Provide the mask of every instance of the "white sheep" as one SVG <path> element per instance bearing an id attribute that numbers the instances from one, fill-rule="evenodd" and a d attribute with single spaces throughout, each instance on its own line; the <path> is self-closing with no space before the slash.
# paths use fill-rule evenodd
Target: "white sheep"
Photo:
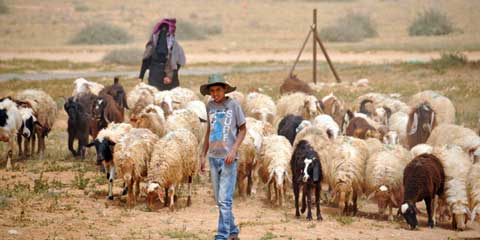
<path id="1" fill-rule="evenodd" d="M 473 161 L 475 162 L 480 159 L 480 137 L 471 129 L 456 125 L 452 124 L 441 124 L 434 128 L 429 137 L 426 143 L 434 146 L 438 146 L 446 144 L 455 144 L 461 147 L 465 152 L 470 153 Z"/>
<path id="2" fill-rule="evenodd" d="M 365 100 L 371 100 L 376 107 L 384 107 L 382 106 L 389 108 L 392 112 L 392 114 L 398 112 L 410 113 L 410 107 L 405 103 L 391 96 L 394 94 L 388 95 L 380 93 L 367 93 L 356 98 L 354 105 L 355 106 L 359 107 L 361 102 Z"/>
<path id="3" fill-rule="evenodd" d="M 393 221 L 392 208 L 398 208 L 403 200 L 403 172 L 405 167 L 412 158 L 411 153 L 403 147 L 399 145 L 385 145 L 382 151 L 376 153 L 370 156 L 366 162 L 365 177 L 365 192 L 368 196 L 369 200 L 372 196 L 378 205 L 380 215 L 381 214 L 385 213 L 386 208 L 389 208 L 388 220 Z"/>
<path id="4" fill-rule="evenodd" d="M 107 127 L 99 132 L 96 138 L 96 139 L 100 140 L 106 138 L 115 143 L 119 142 L 119 141 L 123 136 L 124 135 L 132 129 L 133 129 L 132 125 L 131 125 L 127 123 L 117 123 L 111 122 L 113 123 L 109 123 Z"/>
<path id="5" fill-rule="evenodd" d="M 163 201 L 161 194 L 165 188 L 166 194 L 166 199 L 170 198 L 169 203 L 170 210 L 173 210 L 174 202 L 174 197 L 178 188 L 182 182 L 188 182 L 188 193 L 187 206 L 191 206 L 191 188 L 192 180 L 196 173 L 199 165 L 198 142 L 197 138 L 191 132 L 186 129 L 181 128 L 169 132 L 154 145 L 154 148 L 148 168 L 148 180 L 149 184 L 148 191 L 149 206 L 152 206 L 152 197 L 158 194 L 160 201 Z"/>
<path id="6" fill-rule="evenodd" d="M 289 163 L 293 150 L 288 140 L 284 136 L 274 135 L 264 137 L 259 155 L 258 156 L 258 175 L 262 182 L 268 186 L 267 195 L 267 199 L 271 202 L 271 186 L 273 185 L 275 193 L 275 202 L 276 200 L 281 207 L 283 204 L 286 192 L 287 182 L 291 183 L 289 168 L 290 170 Z"/>
<path id="7" fill-rule="evenodd" d="M 11 161 L 13 157 L 13 152 L 15 147 L 15 143 L 17 138 L 17 134 L 22 125 L 22 117 L 20 112 L 17 107 L 16 103 L 7 98 L 0 101 L 0 141 L 8 142 L 7 158 L 7 162 L 6 169 L 11 171 L 12 167 Z"/>
<path id="8" fill-rule="evenodd" d="M 132 91 L 128 92 L 127 97 L 127 103 L 130 108 L 130 120 L 132 123 L 136 121 L 137 115 L 148 105 L 154 103 L 154 97 L 158 90 L 154 87 L 142 82 L 137 84 Z"/>
<path id="9" fill-rule="evenodd" d="M 319 100 L 315 96 L 306 94 L 302 92 L 296 92 L 291 94 L 283 95 L 277 102 L 277 107 L 276 122 L 280 122 L 282 118 L 289 114 L 300 116 L 307 120 L 312 120 L 318 115 L 323 112 L 322 111 Z"/>
<path id="10" fill-rule="evenodd" d="M 368 138 L 364 140 L 367 145 L 369 154 L 369 156 L 375 155 L 374 154 L 384 150 L 384 148 L 385 144 L 380 141 L 379 139 L 375 138 Z"/>
<path id="11" fill-rule="evenodd" d="M 431 154 L 433 151 L 433 147 L 431 145 L 425 144 L 419 144 L 410 149 L 410 151 L 412 155 L 412 158 L 414 158 L 422 154 Z"/>
<path id="12" fill-rule="evenodd" d="M 185 106 L 185 109 L 188 109 L 194 111 L 197 115 L 200 120 L 200 121 L 205 122 L 208 120 L 206 108 L 206 106 L 203 102 L 198 100 L 188 102 Z"/>
<path id="13" fill-rule="evenodd" d="M 141 113 L 137 116 L 137 120 L 134 124 L 135 127 L 140 128 L 146 128 L 150 130 L 154 133 L 161 137 L 165 134 L 166 122 L 163 111 L 159 106 L 152 104 L 150 104 L 143 109 Z"/>
<path id="14" fill-rule="evenodd" d="M 79 78 L 75 80 L 73 84 L 74 85 L 74 89 L 72 93 L 72 96 L 75 96 L 79 94 L 80 93 L 91 93 L 95 95 L 98 95 L 100 91 L 104 88 L 104 85 L 100 84 L 95 82 L 89 81 L 83 78 Z"/>
<path id="15" fill-rule="evenodd" d="M 313 125 L 316 126 L 323 128 L 323 129 L 328 132 L 326 133 L 334 139 L 339 136 L 340 132 L 340 129 L 338 125 L 330 115 L 325 114 L 321 114 L 314 118 Z"/>
<path id="16" fill-rule="evenodd" d="M 147 167 L 150 161 L 152 152 L 155 144 L 159 139 L 158 136 L 147 129 L 138 129 L 134 128 L 125 134 L 115 146 L 113 157 L 114 165 L 117 169 L 116 172 L 119 176 L 126 183 L 128 190 L 127 204 L 130 208 L 135 203 L 140 191 L 139 184 L 148 175 L 148 171 Z M 135 184 L 135 198 L 133 193 L 134 189 Z"/>
<path id="17" fill-rule="evenodd" d="M 383 142 L 384 144 L 395 145 L 399 144 L 399 137 L 397 132 L 392 130 L 390 130 L 384 135 L 383 140 Z"/>
<path id="18" fill-rule="evenodd" d="M 256 175 L 254 171 L 256 167 L 256 154 L 260 151 L 263 138 L 260 133 L 252 129 L 249 129 L 247 124 L 247 133 L 238 150 L 238 158 L 237 177 L 238 191 L 240 196 L 245 197 L 246 194 L 251 195 L 252 191 L 255 195 L 256 191 L 253 183 L 256 182 Z M 247 180 L 247 184 L 245 184 L 245 180 Z"/>
<path id="19" fill-rule="evenodd" d="M 400 112 L 393 113 L 390 118 L 389 121 L 389 127 L 388 125 L 389 130 L 395 131 L 398 135 L 399 142 L 402 146 L 407 147 L 407 125 L 409 117 L 408 113 L 402 112 L 404 111 L 398 111 Z"/>
<path id="20" fill-rule="evenodd" d="M 28 89 L 20 92 L 14 98 L 21 101 L 25 101 L 30 103 L 39 124 L 39 127 L 35 127 L 36 135 L 38 138 L 38 154 L 41 159 L 45 150 L 45 138 L 51 130 L 54 124 L 58 111 L 56 102 L 47 93 L 42 90 L 34 89 Z M 35 142 L 35 138 L 32 138 L 32 152 L 34 151 L 33 147 Z"/>
<path id="21" fill-rule="evenodd" d="M 185 108 L 188 102 L 192 101 L 199 100 L 198 96 L 190 89 L 179 87 L 177 87 L 171 90 L 160 91 L 155 94 L 154 99 L 155 104 L 161 106 L 165 113 L 166 118 L 170 114 L 175 110 Z"/>
<path id="22" fill-rule="evenodd" d="M 435 91 L 428 90 L 426 91 L 420 92 L 416 94 L 411 97 L 409 102 L 409 106 L 414 107 L 425 102 L 429 103 L 432 108 L 436 114 L 437 124 L 438 125 L 445 123 L 455 124 L 455 115 L 456 111 L 454 106 L 450 99 L 446 97 Z"/>
<path id="23" fill-rule="evenodd" d="M 251 117 L 246 117 L 246 121 L 247 129 L 252 129 L 261 134 L 262 137 L 271 135 L 275 134 L 275 129 L 270 123 L 261 121 Z"/>
<path id="24" fill-rule="evenodd" d="M 442 146 L 434 147 L 433 151 L 433 155 L 440 159 L 444 169 L 445 175 L 445 201 L 448 206 L 448 208 L 453 215 L 452 222 L 453 229 L 465 230 L 465 223 L 471 216 L 467 194 L 468 174 L 471 167 L 471 162 L 467 153 L 460 147 L 456 145 L 444 145 Z"/>
<path id="25" fill-rule="evenodd" d="M 184 128 L 192 132 L 195 136 L 197 140 L 203 139 L 203 131 L 204 129 L 197 115 L 194 111 L 186 109 L 180 109 L 178 110 L 174 110 L 172 114 L 167 117 L 166 121 L 166 125 L 165 132 L 167 133 L 177 129 Z"/>
<path id="26" fill-rule="evenodd" d="M 257 92 L 253 92 L 246 95 L 245 110 L 246 115 L 254 118 L 261 121 L 266 122 L 273 124 L 276 111 L 276 106 L 273 100 L 270 96 Z"/>
<path id="27" fill-rule="evenodd" d="M 469 204 L 471 211 L 471 222 L 472 224 L 475 220 L 476 216 L 480 211 L 480 162 L 473 163 L 469 171 L 467 180 L 468 184 L 468 188 Z"/>
<path id="28" fill-rule="evenodd" d="M 333 189 L 332 193 L 334 202 L 338 202 L 338 204 L 345 214 L 349 214 L 351 212 L 355 215 L 357 211 L 357 199 L 362 195 L 363 191 L 364 175 L 365 167 L 368 156 L 368 148 L 363 140 L 351 137 L 339 137 L 336 142 L 338 147 L 332 149 L 330 154 L 334 156 L 330 157 L 331 162 L 327 165 L 328 169 L 326 169 L 327 175 L 330 178 L 326 180 Z"/>

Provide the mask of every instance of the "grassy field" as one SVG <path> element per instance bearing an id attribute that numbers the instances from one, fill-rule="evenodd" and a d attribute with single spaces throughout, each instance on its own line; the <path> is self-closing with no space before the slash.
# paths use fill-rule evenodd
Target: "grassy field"
<path id="1" fill-rule="evenodd" d="M 215 27 L 220 34 L 211 34 L 203 40 L 181 41 L 188 53 L 221 52 L 281 52 L 297 50 L 311 24 L 313 7 L 318 9 L 318 28 L 329 26 L 351 11 L 369 15 L 375 23 L 379 36 L 356 43 L 328 43 L 331 50 L 352 51 L 400 50 L 404 51 L 480 50 L 480 27 L 477 23 L 480 19 L 480 2 L 465 0 L 448 0 L 428 1 L 405 0 L 399 1 L 390 0 L 314 1 L 274 0 L 251 1 L 231 0 L 210 0 L 201 3 L 189 0 L 171 1 L 115 1 L 111 0 L 101 1 L 52 0 L 44 1 L 22 0 L 20 1 L 4 1 L 8 8 L 8 12 L 0 15 L 0 21 L 4 24 L 0 25 L 0 51 L 29 51 L 36 50 L 49 52 L 62 51 L 95 51 L 129 47 L 142 48 L 153 25 L 160 18 L 173 16 L 184 22 L 188 22 L 199 28 L 203 26 Z M 72 46 L 67 43 L 82 27 L 95 22 L 111 23 L 124 29 L 133 37 L 133 42 L 125 45 L 89 46 Z M 430 7 L 443 11 L 454 24 L 457 30 L 451 34 L 439 37 L 409 37 L 407 29 L 418 13 Z"/>

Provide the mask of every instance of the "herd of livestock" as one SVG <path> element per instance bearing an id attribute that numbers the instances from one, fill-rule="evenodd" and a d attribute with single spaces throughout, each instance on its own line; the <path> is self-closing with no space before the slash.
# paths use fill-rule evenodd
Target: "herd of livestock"
<path id="1" fill-rule="evenodd" d="M 416 202 L 425 201 L 429 227 L 433 227 L 436 221 L 451 219 L 453 229 L 464 230 L 480 211 L 480 138 L 477 131 L 455 124 L 456 108 L 448 98 L 434 91 L 422 91 L 408 98 L 408 102 L 402 102 L 396 94 L 369 93 L 358 97 L 354 102 L 348 105 L 332 94 L 320 98 L 303 92 L 285 93 L 275 102 L 271 97 L 260 92 L 251 92 L 245 95 L 238 91 L 227 94 L 242 106 L 247 117 L 247 134 L 239 150 L 238 176 L 237 180 L 239 195 L 243 197 L 255 193 L 260 181 L 267 186 L 267 199 L 278 205 L 284 204 L 287 189 L 293 188 L 297 218 L 307 209 L 307 219 L 311 219 L 312 192 L 314 193 L 317 219 L 321 221 L 320 200 L 321 185 L 328 186 L 329 201 L 335 204 L 346 214 L 356 214 L 358 197 L 364 196 L 378 204 L 379 214 L 388 210 L 388 218 L 392 220 L 394 207 L 413 229 L 418 225 Z M 127 94 L 117 78 L 109 87 L 83 79 L 76 79 L 71 97 L 65 99 L 64 109 L 68 116 L 68 148 L 74 156 L 84 158 L 87 147 L 95 147 L 98 166 L 103 164 L 109 183 L 108 199 L 113 199 L 113 181 L 117 178 L 123 180 L 128 207 L 135 204 L 143 183 L 148 205 L 152 207 L 156 199 L 173 209 L 176 192 L 181 184 L 188 183 L 188 196 L 187 205 L 191 205 L 191 183 L 199 168 L 200 148 L 208 120 L 205 105 L 209 98 L 200 99 L 194 91 L 180 87 L 167 91 L 160 91 L 144 83 L 139 83 Z M 45 138 L 51 130 L 58 110 L 55 101 L 42 90 L 29 89 L 0 99 L 0 141 L 8 142 L 6 170 L 12 169 L 13 152 L 17 143 L 19 156 L 33 155 L 37 138 L 39 156 L 45 151 Z M 124 111 L 128 111 L 128 120 L 124 119 Z M 74 148 L 74 140 L 78 140 L 78 148 Z M 303 204 L 299 210 L 299 200 Z"/>

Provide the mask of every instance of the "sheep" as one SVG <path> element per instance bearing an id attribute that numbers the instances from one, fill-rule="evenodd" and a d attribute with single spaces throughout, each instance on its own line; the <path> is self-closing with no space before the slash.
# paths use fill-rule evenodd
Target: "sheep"
<path id="1" fill-rule="evenodd" d="M 150 104 L 143 109 L 141 113 L 137 116 L 137 121 L 132 125 L 138 128 L 145 128 L 150 130 L 154 133 L 161 137 L 165 134 L 166 122 L 163 111 L 159 106 L 152 104 Z"/>
<path id="2" fill-rule="evenodd" d="M 434 128 L 429 137 L 426 143 L 434 146 L 438 146 L 446 144 L 455 144 L 459 146 L 466 152 L 470 154 L 474 162 L 480 160 L 480 138 L 473 130 L 460 126 L 452 124 L 441 124 Z"/>
<path id="3" fill-rule="evenodd" d="M 409 150 L 413 147 L 418 144 L 425 143 L 429 137 L 433 129 L 437 126 L 436 115 L 435 111 L 431 107 L 428 103 L 422 103 L 412 110 L 409 115 L 409 119 L 407 125 L 407 143 Z"/>
<path id="4" fill-rule="evenodd" d="M 339 99 L 331 93 L 330 94 L 322 98 L 321 103 L 322 104 L 324 113 L 330 115 L 337 123 L 341 129 L 344 129 L 348 123 L 345 118 L 347 111 L 344 106 L 344 102 Z"/>
<path id="5" fill-rule="evenodd" d="M 187 88 L 177 87 L 171 90 L 170 90 L 172 94 L 174 100 L 178 102 L 180 104 L 179 105 L 176 109 L 184 108 L 188 102 L 192 101 L 199 100 L 198 95 L 193 91 Z"/>
<path id="6" fill-rule="evenodd" d="M 37 121 L 36 114 L 32 108 L 31 102 L 24 102 L 12 99 L 9 99 L 15 102 L 20 113 L 22 117 L 22 125 L 18 132 L 17 137 L 18 149 L 19 153 L 19 157 L 21 157 L 25 154 L 26 157 L 33 155 L 33 148 L 31 153 L 29 149 L 29 145 L 32 139 L 35 132 L 36 127 L 41 127 L 41 124 Z M 24 137 L 24 148 L 25 152 L 22 151 L 22 141 Z"/>
<path id="7" fill-rule="evenodd" d="M 480 162 L 475 162 L 477 163 L 472 164 L 467 177 L 468 187 L 469 204 L 471 211 L 471 218 L 470 220 L 472 224 L 475 220 L 476 216 L 480 210 Z"/>
<path id="8" fill-rule="evenodd" d="M 255 181 L 255 177 L 254 170 L 256 167 L 256 154 L 260 149 L 262 141 L 262 137 L 259 133 L 252 129 L 248 129 L 248 124 L 247 126 L 247 133 L 238 150 L 238 156 L 237 177 L 238 191 L 240 196 L 244 198 L 248 195 L 250 196 L 252 192 L 254 193 L 256 192 L 253 185 Z M 245 185 L 245 178 L 247 181 L 247 185 Z"/>
<path id="9" fill-rule="evenodd" d="M 403 175 L 404 197 L 400 210 L 400 214 L 405 218 L 406 222 L 410 225 L 411 229 L 415 229 L 418 224 L 417 218 L 416 216 L 418 212 L 416 206 L 416 202 L 424 200 L 426 205 L 428 216 L 428 226 L 433 228 L 435 224 L 435 219 L 438 197 L 444 196 L 445 176 L 444 168 L 440 160 L 435 156 L 431 154 L 421 154 L 413 159 L 405 168 Z"/>
<path id="10" fill-rule="evenodd" d="M 385 135 L 384 135 L 382 140 L 384 144 L 396 145 L 399 144 L 399 137 L 396 131 L 389 130 Z"/>
<path id="11" fill-rule="evenodd" d="M 456 111 L 454 106 L 452 102 L 446 97 L 435 91 L 428 90 L 426 91 L 420 92 L 416 94 L 411 97 L 409 102 L 409 106 L 414 107 L 418 106 L 420 104 L 424 103 L 428 103 L 436 114 L 437 122 L 439 124 L 447 123 L 450 124 L 455 124 L 455 117 Z"/>
<path id="12" fill-rule="evenodd" d="M 314 119 L 313 124 L 315 126 L 322 128 L 326 130 L 328 135 L 331 136 L 330 138 L 334 139 L 338 137 L 340 133 L 340 128 L 339 126 L 330 115 L 324 114 L 320 114 Z"/>
<path id="13" fill-rule="evenodd" d="M 95 138 L 100 130 L 106 128 L 110 122 L 120 123 L 124 121 L 124 117 L 123 110 L 117 103 L 113 97 L 113 96 L 106 94 L 97 97 L 94 104 L 93 111 L 94 124 L 92 136 Z"/>
<path id="14" fill-rule="evenodd" d="M 198 100 L 194 100 L 187 103 L 186 102 L 185 109 L 193 110 L 197 115 L 198 117 L 201 122 L 207 122 L 208 118 L 207 116 L 206 105 L 202 102 Z"/>
<path id="15" fill-rule="evenodd" d="M 88 144 L 89 135 L 90 131 L 90 122 L 92 118 L 91 110 L 91 106 L 92 105 L 88 106 L 89 102 L 89 97 L 93 94 L 89 93 L 81 93 L 77 98 L 71 97 L 65 100 L 64 109 L 68 116 L 68 126 L 67 130 L 68 134 L 68 148 L 74 157 L 80 156 L 82 160 L 85 158 L 85 151 L 84 147 Z M 74 151 L 73 144 L 75 139 L 79 140 L 78 141 L 78 149 Z"/>
<path id="16" fill-rule="evenodd" d="M 109 176 L 113 179 L 115 179 L 115 172 L 123 179 L 127 186 L 128 191 L 127 204 L 129 208 L 135 203 L 140 191 L 139 184 L 148 174 L 148 166 L 151 158 L 155 143 L 159 140 L 158 136 L 147 129 L 138 129 L 134 128 L 125 134 L 115 145 L 113 157 L 114 167 L 111 168 L 110 172 L 113 173 Z M 134 188 L 135 184 L 135 197 L 133 193 Z"/>
<path id="17" fill-rule="evenodd" d="M 270 96 L 260 93 L 256 92 L 252 92 L 246 96 L 245 107 L 245 111 L 246 115 L 254 118 L 263 122 L 272 124 L 274 123 L 274 119 L 276 112 L 276 106 L 274 102 Z"/>
<path id="18" fill-rule="evenodd" d="M 282 206 L 286 192 L 287 182 L 291 182 L 288 165 L 292 152 L 292 147 L 285 137 L 276 135 L 272 135 L 264 138 L 262 142 L 262 146 L 258 156 L 258 175 L 262 182 L 268 186 L 267 195 L 268 201 L 271 201 L 271 186 L 273 185 L 275 193 L 275 199 L 278 203 L 278 205 Z"/>
<path id="19" fill-rule="evenodd" d="M 388 220 L 393 221 L 392 208 L 400 208 L 399 202 L 400 204 L 403 199 L 403 170 L 411 159 L 411 153 L 403 147 L 398 145 L 385 145 L 382 151 L 376 153 L 370 156 L 366 162 L 365 179 L 365 190 L 369 199 L 373 197 L 377 202 L 379 213 L 381 214 L 385 213 L 386 208 L 389 208 Z"/>
<path id="20" fill-rule="evenodd" d="M 286 78 L 280 87 L 280 94 L 282 95 L 287 93 L 302 92 L 308 94 L 312 94 L 313 92 L 312 88 L 306 83 L 298 78 L 297 77 L 296 75 L 290 75 L 290 76 Z"/>
<path id="21" fill-rule="evenodd" d="M 166 117 L 171 114 L 175 110 L 185 108 L 186 104 L 191 101 L 199 100 L 197 95 L 193 91 L 189 89 L 180 87 L 173 88 L 175 89 L 157 92 L 154 96 L 154 100 L 155 104 L 161 106 L 164 111 Z"/>
<path id="22" fill-rule="evenodd" d="M 392 114 L 399 112 L 409 113 L 410 109 L 409 105 L 393 97 L 389 96 L 385 94 L 377 93 L 367 93 L 356 98 L 354 102 L 354 106 L 360 106 L 363 100 L 369 100 L 377 107 L 385 107 L 389 109 L 390 109 Z"/>
<path id="23" fill-rule="evenodd" d="M 197 115 L 194 111 L 186 109 L 180 109 L 178 110 L 174 110 L 172 114 L 167 117 L 166 122 L 165 132 L 167 133 L 176 129 L 184 128 L 192 132 L 195 136 L 197 140 L 202 139 L 202 133 L 203 129 L 200 121 Z"/>
<path id="24" fill-rule="evenodd" d="M 98 134 L 95 140 L 86 145 L 86 147 L 90 147 L 95 146 L 97 158 L 96 162 L 98 166 L 102 165 L 106 171 L 107 178 L 109 182 L 108 199 L 113 201 L 113 182 L 115 175 L 115 170 L 113 160 L 113 151 L 115 144 L 119 142 L 121 138 L 124 135 L 132 129 L 131 125 L 127 123 L 110 123 L 106 128 L 101 130 Z M 126 194 L 127 188 L 125 188 L 122 195 Z"/>
<path id="25" fill-rule="evenodd" d="M 271 135 L 275 134 L 275 129 L 271 124 L 267 122 L 263 122 L 254 118 L 250 117 L 246 117 L 247 128 L 248 128 L 252 129 L 261 134 L 262 137 Z"/>
<path id="26" fill-rule="evenodd" d="M 25 101 L 31 103 L 32 109 L 36 113 L 36 117 L 38 122 L 41 127 L 35 127 L 36 134 L 32 136 L 32 147 L 35 143 L 35 137 L 38 137 L 38 153 L 40 158 L 43 158 L 43 154 L 46 148 L 45 145 L 45 137 L 47 137 L 52 128 L 56 118 L 57 112 L 58 111 L 56 102 L 48 94 L 41 90 L 33 89 L 28 89 L 18 93 L 15 97 L 16 100 Z M 34 151 L 33 146 L 31 151 Z"/>
<path id="27" fill-rule="evenodd" d="M 371 156 L 378 152 L 383 151 L 385 144 L 380 141 L 379 139 L 373 138 L 367 138 L 365 141 L 366 145 L 367 144 L 369 156 Z"/>
<path id="28" fill-rule="evenodd" d="M 130 122 L 134 123 L 137 119 L 136 118 L 139 113 L 149 104 L 154 104 L 154 95 L 159 91 L 154 87 L 149 85 L 142 82 L 133 87 L 135 88 L 127 94 L 127 104 L 130 109 Z"/>
<path id="29" fill-rule="evenodd" d="M 357 209 L 357 198 L 363 193 L 363 189 L 365 165 L 368 157 L 368 148 L 363 140 L 350 137 L 341 137 L 336 140 L 338 147 L 332 149 L 330 162 L 327 166 L 329 167 L 327 175 L 329 177 L 328 182 L 333 189 L 332 193 L 334 197 L 333 201 L 338 203 L 339 208 L 343 209 L 343 213 L 347 215 L 350 214 L 356 215 Z"/>
<path id="30" fill-rule="evenodd" d="M 465 230 L 465 224 L 471 215 L 467 194 L 467 179 L 469 171 L 471 167 L 471 162 L 469 156 L 460 146 L 454 145 L 444 145 L 433 148 L 433 154 L 439 159 L 444 168 L 445 176 L 445 196 L 446 200 L 445 202 L 453 215 L 452 222 L 452 229 Z"/>
<path id="31" fill-rule="evenodd" d="M 191 188 L 192 180 L 198 169 L 199 163 L 198 146 L 198 141 L 194 134 L 187 130 L 181 128 L 169 132 L 154 145 L 152 155 L 148 167 L 148 174 L 149 190 L 148 192 L 149 206 L 152 206 L 152 195 L 158 195 L 162 202 L 161 191 L 165 188 L 165 205 L 168 201 L 168 197 L 170 197 L 169 206 L 173 211 L 174 203 L 174 198 L 176 194 L 176 190 L 183 181 L 188 181 L 188 193 L 187 206 L 191 206 Z"/>
<path id="32" fill-rule="evenodd" d="M 79 78 L 75 80 L 73 84 L 74 85 L 74 89 L 72 93 L 72 96 L 75 96 L 80 93 L 90 93 L 95 95 L 99 95 L 100 91 L 105 87 L 103 85 L 95 82 L 89 81 L 83 78 Z"/>
<path id="33" fill-rule="evenodd" d="M 427 144 L 419 144 L 417 145 L 411 149 L 410 150 L 412 157 L 416 157 L 422 154 L 432 154 L 433 150 L 433 147 Z"/>
<path id="34" fill-rule="evenodd" d="M 304 119 L 303 117 L 290 114 L 288 114 L 279 122 L 278 127 L 277 134 L 285 137 L 289 140 L 290 144 L 293 144 L 295 137 L 297 133 L 296 129 Z"/>
<path id="35" fill-rule="evenodd" d="M 320 208 L 320 200 L 321 182 L 323 177 L 322 172 L 322 168 L 319 155 L 306 140 L 301 140 L 296 146 L 291 158 L 290 164 L 292 175 L 292 182 L 295 199 L 296 217 L 300 218 L 299 203 L 299 197 L 300 189 L 303 188 L 302 205 L 302 213 L 306 209 L 305 202 L 306 197 L 308 210 L 307 215 L 308 220 L 312 220 L 311 205 L 311 189 L 314 188 L 315 192 L 315 203 L 317 211 L 317 220 L 323 220 Z"/>
<path id="36" fill-rule="evenodd" d="M 408 147 L 407 140 L 407 127 L 409 116 L 407 113 L 400 111 L 399 112 L 393 113 L 390 118 L 389 120 L 389 124 L 388 126 L 389 130 L 395 131 L 398 135 L 399 144 L 405 147 Z"/>
<path id="37" fill-rule="evenodd" d="M 98 94 L 98 96 L 101 96 L 107 94 L 112 96 L 117 104 L 120 108 L 123 115 L 124 109 L 129 109 L 127 102 L 127 96 L 125 91 L 123 87 L 119 82 L 119 78 L 115 76 L 114 80 L 114 84 L 106 87 L 101 90 Z"/>
<path id="38" fill-rule="evenodd" d="M 277 102 L 277 111 L 276 122 L 278 122 L 284 117 L 289 114 L 297 115 L 302 117 L 307 120 L 313 120 L 318 114 L 322 113 L 322 109 L 321 104 L 316 97 L 312 95 L 308 95 L 302 92 L 290 93 L 292 94 L 283 95 Z"/>
<path id="39" fill-rule="evenodd" d="M 351 136 L 362 139 L 373 138 L 382 139 L 383 137 L 379 131 L 376 128 L 369 124 L 365 118 L 359 117 L 353 117 L 355 118 L 351 119 L 348 125 L 345 133 L 347 136 Z"/>
<path id="40" fill-rule="evenodd" d="M 6 158 L 7 159 L 6 170 L 11 170 L 12 166 L 11 162 L 13 157 L 13 153 L 15 146 L 15 142 L 17 135 L 17 133 L 20 129 L 22 125 L 22 117 L 20 112 L 17 107 L 16 103 L 8 98 L 0 99 L 0 141 L 8 142 L 8 148 Z"/>

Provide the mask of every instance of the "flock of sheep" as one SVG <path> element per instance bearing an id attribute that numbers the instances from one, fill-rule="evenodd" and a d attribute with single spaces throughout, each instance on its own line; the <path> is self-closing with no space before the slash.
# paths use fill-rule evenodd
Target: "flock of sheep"
<path id="1" fill-rule="evenodd" d="M 441 221 L 450 218 L 454 229 L 465 229 L 468 220 L 473 222 L 480 207 L 480 137 L 476 131 L 455 124 L 455 107 L 449 99 L 434 91 L 424 91 L 411 96 L 408 103 L 403 102 L 394 94 L 371 93 L 360 96 L 349 106 L 333 94 L 321 98 L 302 92 L 285 93 L 275 102 L 271 97 L 260 92 L 252 92 L 245 95 L 237 91 L 227 95 L 240 103 L 247 117 L 247 135 L 239 149 L 238 188 L 241 197 L 255 193 L 260 181 L 267 185 L 267 199 L 282 205 L 290 185 L 295 195 L 296 217 L 300 217 L 299 200 L 302 201 L 302 212 L 308 209 L 307 219 L 311 219 L 311 191 L 315 192 L 317 219 L 322 219 L 320 208 L 321 182 L 328 187 L 327 201 L 335 203 L 345 214 L 357 214 L 357 199 L 363 196 L 376 202 L 380 213 L 389 210 L 388 219 L 393 220 L 393 208 L 397 208 L 412 228 L 418 226 L 416 202 L 424 200 L 427 206 L 429 226 L 433 227 L 437 218 Z M 185 182 L 189 185 L 187 205 L 191 205 L 191 183 L 199 168 L 200 148 L 208 120 L 205 105 L 209 98 L 201 99 L 191 90 L 179 87 L 169 91 L 160 91 L 144 83 L 139 83 L 127 95 L 118 81 L 108 87 L 83 79 L 76 79 L 72 96 L 65 101 L 65 110 L 69 116 L 69 148 L 74 156 L 84 157 L 86 147 L 96 147 L 97 163 L 104 166 L 109 182 L 109 199 L 113 199 L 113 181 L 117 178 L 124 180 L 128 206 L 134 205 L 142 189 L 147 195 L 147 204 L 152 207 L 156 198 L 173 209 L 177 188 Z M 21 151 L 21 138 L 25 138 L 25 153 L 28 154 L 28 144 L 32 143 L 32 154 L 36 135 L 39 139 L 39 153 L 44 150 L 44 138 L 52 128 L 57 110 L 53 99 L 40 90 L 25 90 L 12 97 L 0 99 L 0 141 L 9 142 L 7 170 L 11 168 L 11 160 L 16 138 Z M 129 109 L 129 121 L 124 121 L 124 109 Z M 73 139 L 79 139 L 79 149 L 73 149 Z M 94 140 L 88 143 L 89 134 Z"/>

